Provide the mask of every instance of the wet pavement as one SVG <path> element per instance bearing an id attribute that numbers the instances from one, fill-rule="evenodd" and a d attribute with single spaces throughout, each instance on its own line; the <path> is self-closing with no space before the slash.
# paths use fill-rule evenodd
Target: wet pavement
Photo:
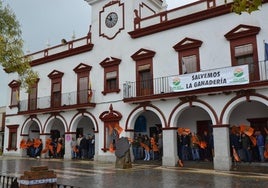
<path id="1" fill-rule="evenodd" d="M 15 176 L 19 178 L 24 172 L 29 170 L 33 166 L 47 166 L 57 174 L 58 184 L 62 184 L 74 186 L 82 188 L 100 188 L 105 187 L 119 188 L 123 187 L 134 188 L 144 187 L 151 188 L 173 188 L 177 187 L 198 188 L 219 188 L 223 187 L 248 188 L 268 188 L 268 163 L 260 164 L 244 164 L 242 163 L 237 165 L 230 171 L 225 172 L 213 170 L 212 163 L 206 162 L 185 162 L 185 167 L 166 167 L 160 166 L 160 163 L 156 161 L 152 162 L 144 161 L 136 162 L 132 164 L 132 168 L 126 169 L 115 168 L 115 164 L 91 161 L 74 160 L 48 159 L 18 158 L 13 157 L 0 157 L 0 167 L 2 175 Z"/>

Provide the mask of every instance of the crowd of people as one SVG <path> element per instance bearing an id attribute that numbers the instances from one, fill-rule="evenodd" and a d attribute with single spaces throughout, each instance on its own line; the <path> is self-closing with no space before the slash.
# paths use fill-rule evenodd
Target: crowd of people
<path id="1" fill-rule="evenodd" d="M 213 134 L 208 134 L 208 132 L 204 130 L 203 134 L 199 135 L 195 133 L 192 133 L 189 129 L 179 128 L 178 127 L 177 142 L 177 148 L 179 160 L 179 165 L 183 167 L 182 161 L 187 161 L 191 160 L 196 161 L 212 161 L 213 159 L 214 151 Z"/>
<path id="2" fill-rule="evenodd" d="M 54 138 L 51 137 L 46 140 L 45 145 L 44 147 L 42 141 L 40 138 L 28 139 L 29 140 L 22 139 L 20 143 L 20 148 L 26 150 L 27 156 L 35 158 L 40 158 L 42 153 L 43 154 L 47 154 L 49 158 L 64 158 L 65 148 L 64 137 Z M 72 159 L 86 159 L 93 160 L 95 153 L 95 141 L 94 136 L 90 135 L 86 136 L 79 134 L 78 138 L 73 137 L 70 144 L 71 150 Z"/>
<path id="3" fill-rule="evenodd" d="M 92 160 L 94 159 L 95 151 L 95 140 L 94 135 L 90 135 L 86 136 L 81 134 L 80 133 L 78 137 L 76 140 L 73 136 L 71 143 L 70 143 L 72 159 L 87 159 Z"/>
<path id="4" fill-rule="evenodd" d="M 162 138 L 162 134 L 153 134 L 152 137 L 150 137 L 146 134 L 143 135 L 139 133 L 140 134 L 134 134 L 134 137 L 132 143 L 133 154 L 134 156 L 134 160 L 142 160 L 146 161 L 153 160 L 161 160 L 162 156 L 163 147 Z"/>
<path id="5" fill-rule="evenodd" d="M 42 150 L 43 150 L 43 147 L 42 140 L 38 138 L 34 138 L 36 139 L 28 139 L 27 141 L 23 139 L 22 139 L 20 143 L 20 147 L 21 149 L 25 149 L 27 154 L 27 156 L 35 158 L 40 158 Z"/>
<path id="6" fill-rule="evenodd" d="M 233 159 L 234 162 L 263 162 L 268 161 L 268 130 L 266 129 L 265 128 L 266 136 L 264 136 L 262 132 L 259 130 L 255 130 L 251 128 L 246 131 L 240 131 L 242 130 L 236 127 L 232 127 L 231 131 L 230 132 L 230 138 L 231 152 Z"/>
<path id="7" fill-rule="evenodd" d="M 251 131 L 241 131 L 242 128 L 232 127 L 230 134 L 230 151 L 234 162 L 263 162 L 268 161 L 268 130 L 265 129 L 266 136 L 264 135 L 258 130 L 248 129 Z M 205 131 L 200 135 L 193 133 L 188 129 L 178 128 L 177 141 L 177 149 L 181 167 L 182 165 L 182 161 L 194 160 L 192 161 L 213 161 L 214 150 L 213 135 Z M 132 141 L 132 145 L 134 160 L 143 160 L 147 161 L 152 160 L 161 160 L 163 152 L 163 142 L 161 133 L 157 134 L 155 133 L 150 137 L 146 134 L 135 133 Z M 20 144 L 20 148 L 26 150 L 29 157 L 40 158 L 41 154 L 48 153 L 49 158 L 63 158 L 65 151 L 64 146 L 64 140 L 63 136 L 58 138 L 48 138 L 44 147 L 41 139 L 37 138 L 25 140 L 23 139 Z M 78 138 L 73 137 L 70 144 L 72 159 L 86 159 L 93 160 L 95 153 L 95 140 L 94 135 L 86 135 L 79 134 Z"/>
<path id="8" fill-rule="evenodd" d="M 48 138 L 46 141 L 45 146 L 43 146 L 42 139 L 38 138 L 30 139 L 30 137 L 27 141 L 23 139 L 22 139 L 20 143 L 20 147 L 21 149 L 25 149 L 26 151 L 27 156 L 34 158 L 40 158 L 42 153 L 43 154 L 49 153 L 48 154 L 48 156 L 51 158 L 63 158 L 64 154 L 64 141 L 63 137 L 58 137 L 60 138 Z"/>

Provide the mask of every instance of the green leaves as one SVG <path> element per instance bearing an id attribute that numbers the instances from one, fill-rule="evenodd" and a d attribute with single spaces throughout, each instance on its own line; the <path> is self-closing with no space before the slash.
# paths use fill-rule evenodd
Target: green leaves
<path id="1" fill-rule="evenodd" d="M 21 33 L 20 26 L 19 22 L 16 20 L 16 16 L 8 6 L 4 7 L 1 0 L 0 1 L 0 63 L 3 67 L 7 73 L 15 72 L 19 75 L 19 80 L 22 84 L 22 87 L 29 91 L 31 87 L 37 80 L 38 74 L 31 69 L 30 64 L 30 58 L 26 57 L 23 51 L 23 41 L 21 37 Z"/>
<path id="2" fill-rule="evenodd" d="M 231 11 L 236 13 L 237 14 L 242 14 L 242 12 L 246 12 L 250 14 L 254 11 L 260 10 L 259 9 L 259 7 L 262 6 L 262 0 L 236 0 L 232 1 L 234 2 L 232 6 Z M 228 0 L 225 0 L 225 4 L 227 1 Z"/>

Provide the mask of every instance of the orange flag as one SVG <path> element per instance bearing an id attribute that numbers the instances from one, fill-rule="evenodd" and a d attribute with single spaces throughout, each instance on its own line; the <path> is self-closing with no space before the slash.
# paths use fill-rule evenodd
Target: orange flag
<path id="1" fill-rule="evenodd" d="M 257 142 L 256 138 L 253 136 L 249 136 L 250 139 L 253 145 L 256 146 Z"/>
<path id="2" fill-rule="evenodd" d="M 109 147 L 109 151 L 113 153 L 115 152 L 115 149 L 113 143 L 111 143 Z"/>
<path id="3" fill-rule="evenodd" d="M 251 127 L 246 125 L 240 125 L 240 131 L 245 133 L 246 135 L 251 136 L 253 135 L 254 131 L 255 130 Z"/>
<path id="4" fill-rule="evenodd" d="M 207 147 L 207 143 L 204 141 L 200 141 L 200 146 L 203 150 L 204 149 Z"/>
<path id="5" fill-rule="evenodd" d="M 42 151 L 41 153 L 43 154 L 44 153 L 48 152 L 50 149 L 50 144 L 52 141 L 49 137 L 46 141 L 46 143 L 45 147 Z M 53 148 L 52 146 L 52 150 L 53 152 Z"/>
<path id="6" fill-rule="evenodd" d="M 62 148 L 62 144 L 60 143 L 57 144 L 56 152 L 59 153 L 60 153 L 60 152 Z"/>
<path id="7" fill-rule="evenodd" d="M 234 147 L 233 150 L 233 155 L 236 162 L 239 162 L 240 160 L 240 158 L 237 153 Z"/>
<path id="8" fill-rule="evenodd" d="M 264 157 L 266 159 L 268 159 L 268 142 L 265 146 Z"/>
<path id="9" fill-rule="evenodd" d="M 27 144 L 25 140 L 23 138 L 20 143 L 20 148 L 22 149 L 26 149 L 27 148 Z"/>
<path id="10" fill-rule="evenodd" d="M 149 146 L 141 142 L 140 145 L 142 147 L 147 151 L 151 151 L 150 150 Z"/>
<path id="11" fill-rule="evenodd" d="M 180 134 L 186 134 L 187 135 L 191 133 L 191 130 L 188 128 L 183 128 L 179 127 L 178 130 L 178 134 L 182 135 Z"/>
<path id="12" fill-rule="evenodd" d="M 116 123 L 114 129 L 118 132 L 119 136 L 122 132 L 123 130 L 124 129 L 120 127 L 118 123 Z"/>
<path id="13" fill-rule="evenodd" d="M 39 138 L 35 138 L 34 141 L 34 148 L 38 148 L 40 146 L 41 142 Z"/>
<path id="14" fill-rule="evenodd" d="M 179 159 L 178 162 L 178 166 L 183 167 L 184 166 L 182 160 Z"/>

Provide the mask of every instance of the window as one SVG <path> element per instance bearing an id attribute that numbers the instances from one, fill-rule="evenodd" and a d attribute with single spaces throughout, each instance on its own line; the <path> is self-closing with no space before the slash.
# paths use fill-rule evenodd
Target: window
<path id="1" fill-rule="evenodd" d="M 138 81 L 139 79 L 138 86 L 139 89 L 138 94 L 141 95 L 149 95 L 153 93 L 153 81 L 151 77 L 151 73 L 150 69 L 145 70 L 139 71 L 139 77 Z"/>
<path id="2" fill-rule="evenodd" d="M 117 71 L 113 71 L 111 72 L 107 72 L 106 75 L 106 82 L 107 90 L 110 91 L 116 91 L 118 89 L 117 82 Z"/>
<path id="3" fill-rule="evenodd" d="M 59 107 L 61 104 L 61 83 L 53 83 L 52 86 L 52 107 Z"/>
<path id="4" fill-rule="evenodd" d="M 88 91 L 89 87 L 87 86 L 89 85 L 88 82 L 89 84 L 88 76 L 86 77 L 81 77 L 79 78 L 78 95 L 78 104 L 80 104 L 87 103 L 88 101 Z"/>
<path id="5" fill-rule="evenodd" d="M 118 93 L 120 92 L 119 83 L 119 65 L 121 61 L 121 60 L 116 58 L 110 57 L 112 58 L 107 58 L 99 64 L 104 68 L 104 89 L 102 93 L 105 95 L 108 93 L 110 93 L 114 92 Z"/>
<path id="6" fill-rule="evenodd" d="M 27 110 L 35 110 L 37 107 L 37 83 L 33 85 L 29 94 L 29 102 L 28 100 L 29 104 L 29 109 Z"/>
<path id="7" fill-rule="evenodd" d="M 259 70 L 258 59 L 257 46 L 256 35 L 259 33 L 260 29 L 259 27 L 244 25 L 239 25 L 226 34 L 225 35 L 226 39 L 230 41 L 231 60 L 231 64 L 232 66 L 243 65 L 248 65 L 249 69 L 249 75 L 250 81 L 259 80 Z"/>
<path id="8" fill-rule="evenodd" d="M 15 106 L 18 105 L 19 101 L 19 89 L 17 88 L 13 88 L 12 91 L 11 97 L 12 95 L 11 100 L 11 106 Z"/>
<path id="9" fill-rule="evenodd" d="M 191 56 L 186 56 L 182 57 L 181 61 L 182 63 L 182 74 L 185 74 L 197 72 L 197 56 L 195 55 L 189 55 Z"/>
<path id="10" fill-rule="evenodd" d="M 77 104 L 83 104 L 91 102 L 92 94 L 91 82 L 90 77 L 90 72 L 92 67 L 86 64 L 82 63 L 81 62 L 78 66 L 73 69 L 76 72 L 77 76 Z"/>
<path id="11" fill-rule="evenodd" d="M 139 50 L 131 56 L 134 61 L 135 59 L 136 63 L 136 92 L 137 96 L 146 96 L 151 95 L 155 92 L 152 91 L 154 90 L 153 83 L 153 58 L 155 54 L 155 52 L 150 50 L 145 49 L 141 49 Z"/>
<path id="12" fill-rule="evenodd" d="M 253 51 L 253 45 L 251 44 L 245 44 L 247 45 L 237 46 L 234 48 L 235 52 L 235 58 L 238 66 L 239 65 L 248 65 L 249 69 L 250 80 L 254 79 L 254 68 Z"/>
<path id="13" fill-rule="evenodd" d="M 194 39 L 188 38 L 184 38 L 183 40 L 178 43 L 174 46 L 172 47 L 178 52 L 179 72 L 179 74 L 183 74 L 192 73 L 200 71 L 200 66 L 199 49 L 202 44 L 202 41 Z"/>
<path id="14" fill-rule="evenodd" d="M 48 76 L 51 80 L 51 106 L 52 108 L 56 107 L 60 107 L 61 105 L 61 92 L 62 78 L 64 74 L 65 73 L 59 72 L 61 71 L 53 70 Z"/>
<path id="15" fill-rule="evenodd" d="M 20 82 L 13 80 L 10 84 L 9 82 L 9 86 L 11 89 L 11 98 L 10 107 L 17 107 L 19 103 L 19 99 L 20 101 L 19 97 L 20 89 L 19 91 L 20 83 Z"/>
<path id="16" fill-rule="evenodd" d="M 7 149 L 8 151 L 13 150 L 17 150 L 17 133 L 18 125 L 11 125 L 7 126 L 9 129 L 9 134 L 8 143 L 8 147 Z"/>

